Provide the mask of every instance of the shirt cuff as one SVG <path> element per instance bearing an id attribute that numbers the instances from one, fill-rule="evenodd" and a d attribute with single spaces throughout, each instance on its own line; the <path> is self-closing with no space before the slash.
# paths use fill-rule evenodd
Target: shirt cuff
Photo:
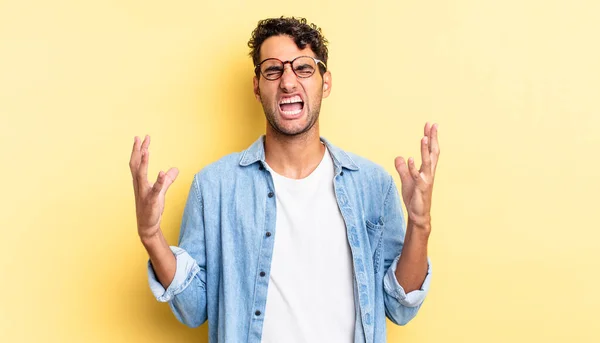
<path id="1" fill-rule="evenodd" d="M 191 282 L 200 269 L 195 260 L 182 248 L 171 246 L 170 248 L 176 258 L 176 272 L 173 280 L 166 290 L 158 280 L 153 269 L 151 262 L 149 260 L 147 265 L 149 285 L 152 292 L 156 299 L 161 302 L 167 302 L 172 300 L 174 296 L 182 292 Z"/>
<path id="2" fill-rule="evenodd" d="M 408 307 L 417 307 L 423 302 L 430 286 L 431 276 L 431 264 L 428 257 L 428 267 L 427 274 L 423 283 L 420 288 L 420 289 L 412 291 L 407 294 L 402 286 L 399 284 L 395 274 L 400 256 L 398 256 L 389 267 L 384 278 L 384 289 L 388 294 L 398 300 L 401 305 Z"/>

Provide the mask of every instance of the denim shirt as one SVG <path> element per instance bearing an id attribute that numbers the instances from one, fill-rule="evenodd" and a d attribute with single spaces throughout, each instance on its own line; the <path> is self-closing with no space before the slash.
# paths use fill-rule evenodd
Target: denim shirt
<path id="1" fill-rule="evenodd" d="M 196 327 L 208 320 L 210 342 L 260 343 L 269 282 L 269 275 L 276 231 L 276 196 L 272 178 L 265 166 L 264 135 L 243 152 L 229 155 L 206 167 L 194 176 L 182 220 L 178 247 L 170 247 L 177 259 L 175 278 L 165 291 L 158 281 L 149 262 L 148 269 L 150 287 L 158 301 L 168 302 L 177 319 L 188 326 Z M 406 293 L 396 279 L 395 271 L 403 245 L 406 226 L 397 189 L 392 177 L 381 167 L 365 159 L 339 149 L 322 138 L 332 157 L 335 169 L 333 182 L 337 202 L 346 226 L 348 241 L 352 255 L 356 312 L 354 342 L 380 343 L 386 341 L 386 316 L 394 323 L 404 325 L 416 315 L 429 289 L 431 274 L 430 265 L 421 289 Z"/>

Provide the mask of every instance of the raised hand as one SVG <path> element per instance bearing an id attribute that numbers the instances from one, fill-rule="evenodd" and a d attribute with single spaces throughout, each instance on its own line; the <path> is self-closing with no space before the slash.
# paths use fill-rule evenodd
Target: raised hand
<path id="1" fill-rule="evenodd" d="M 130 167 L 133 179 L 133 183 L 135 198 L 138 233 L 142 240 L 150 238 L 158 233 L 160 229 L 160 223 L 165 203 L 165 194 L 169 187 L 175 180 L 179 172 L 177 168 L 171 168 L 166 172 L 160 171 L 156 181 L 152 185 L 149 181 L 147 176 L 148 170 L 150 137 L 147 135 L 141 143 L 140 138 L 136 136 L 134 139 L 134 143 L 130 161 Z"/>
<path id="2" fill-rule="evenodd" d="M 417 226 L 426 230 L 430 230 L 430 224 L 431 220 L 430 215 L 432 192 L 436 168 L 440 152 L 437 135 L 438 131 L 438 125 L 426 123 L 424 129 L 424 136 L 421 140 L 421 156 L 422 162 L 421 167 L 417 170 L 414 159 L 409 157 L 407 164 L 403 157 L 399 156 L 395 158 L 395 166 L 401 180 L 402 186 L 402 195 L 404 203 L 407 209 L 409 222 L 411 222 Z"/>

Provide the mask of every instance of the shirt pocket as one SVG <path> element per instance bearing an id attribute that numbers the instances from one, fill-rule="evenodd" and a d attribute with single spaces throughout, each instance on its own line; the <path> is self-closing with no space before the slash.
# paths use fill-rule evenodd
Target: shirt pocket
<path id="1" fill-rule="evenodd" d="M 375 274 L 379 274 L 380 263 L 382 256 L 381 250 L 382 250 L 383 237 L 384 223 L 380 218 L 376 224 L 367 219 L 365 222 L 373 260 L 373 265 Z"/>

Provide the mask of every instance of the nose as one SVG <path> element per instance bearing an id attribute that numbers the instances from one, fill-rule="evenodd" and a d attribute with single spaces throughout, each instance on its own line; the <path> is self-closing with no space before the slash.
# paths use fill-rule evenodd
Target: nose
<path id="1" fill-rule="evenodd" d="M 295 91 L 297 84 L 297 79 L 296 75 L 293 70 L 291 64 L 285 64 L 284 66 L 283 73 L 280 79 L 280 88 L 286 93 L 292 92 Z"/>

